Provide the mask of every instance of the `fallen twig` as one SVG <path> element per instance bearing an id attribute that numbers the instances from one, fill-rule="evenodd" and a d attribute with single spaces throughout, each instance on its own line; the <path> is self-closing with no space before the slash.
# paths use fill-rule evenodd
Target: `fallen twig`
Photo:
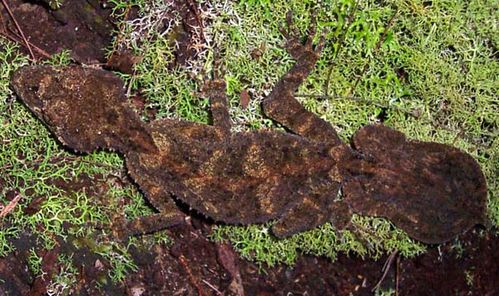
<path id="1" fill-rule="evenodd" d="M 218 294 L 216 295 L 223 295 L 223 293 L 214 286 L 207 281 L 203 279 L 202 282 L 204 283 L 213 290 Z"/>
<path id="2" fill-rule="evenodd" d="M 399 289 L 400 271 L 400 256 L 397 256 L 396 265 L 396 283 L 395 292 L 395 296 L 398 296 L 399 294 Z"/>
<path id="3" fill-rule="evenodd" d="M 185 257 L 182 255 L 180 255 L 179 260 L 182 266 L 183 266 L 187 273 L 189 277 L 189 279 L 193 286 L 197 289 L 198 293 L 199 296 L 204 296 L 206 295 L 203 290 L 195 279 L 194 275 L 193 275 L 191 270 L 187 264 Z"/>
<path id="4" fill-rule="evenodd" d="M 2 30 L 0 31 L 0 35 L 1 35 L 5 37 L 15 43 L 19 43 L 22 44 L 24 43 L 21 37 L 16 34 L 13 31 L 11 35 L 8 31 Z M 52 56 L 44 50 L 40 48 L 32 43 L 28 41 L 28 43 L 34 51 L 45 58 L 49 58 Z M 25 47 L 27 46 L 25 45 L 24 45 Z"/>
<path id="5" fill-rule="evenodd" d="M 395 252 L 392 252 L 385 262 L 385 263 L 382 270 L 383 271 L 383 275 L 382 276 L 378 282 L 374 287 L 372 290 L 372 292 L 373 292 L 379 288 L 387 275 L 389 271 L 393 261 L 398 253 L 398 251 L 393 251 Z"/>
<path id="6" fill-rule="evenodd" d="M 396 110 L 414 117 L 419 119 L 420 115 L 417 111 L 409 111 L 398 107 L 393 105 L 387 105 L 379 103 L 369 99 L 359 97 L 351 96 L 343 96 L 331 95 L 333 96 L 325 95 L 312 95 L 302 94 L 298 94 L 294 96 L 297 97 L 302 97 L 318 99 L 323 99 L 321 100 L 330 99 L 344 99 L 354 101 L 361 102 L 373 105 L 382 108 L 391 109 Z"/>
<path id="7" fill-rule="evenodd" d="M 18 193 L 9 203 L 8 205 L 3 208 L 0 212 L 0 218 L 5 217 L 8 213 L 12 211 L 18 203 L 22 196 Z"/>
<path id="8" fill-rule="evenodd" d="M 17 21 L 9 6 L 8 5 L 6 0 L 2 0 L 2 2 L 7 11 L 9 15 L 12 19 L 23 40 L 33 60 L 36 60 L 36 58 L 29 43 Z"/>

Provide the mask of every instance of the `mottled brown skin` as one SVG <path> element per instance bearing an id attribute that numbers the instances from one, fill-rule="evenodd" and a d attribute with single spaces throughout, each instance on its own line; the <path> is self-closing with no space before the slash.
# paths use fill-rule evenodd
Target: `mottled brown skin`
<path id="1" fill-rule="evenodd" d="M 156 148 L 152 139 L 137 114 L 128 106 L 123 89 L 123 81 L 110 72 L 94 69 L 75 66 L 56 68 L 49 66 L 26 66 L 16 71 L 12 78 L 12 85 L 16 93 L 37 117 L 43 120 L 46 125 L 64 145 L 78 152 L 90 153 L 98 148 L 116 150 L 123 153 L 131 149 L 146 152 L 156 152 Z"/>
<path id="2" fill-rule="evenodd" d="M 354 137 L 355 150 L 342 143 L 331 125 L 305 109 L 294 97 L 295 91 L 314 67 L 324 40 L 314 48 L 310 37 L 303 45 L 295 35 L 284 32 L 288 40 L 285 47 L 297 62 L 277 84 L 263 103 L 264 112 L 293 133 L 264 130 L 231 134 L 224 82 L 218 79 L 209 81 L 203 91 L 210 100 L 213 126 L 173 119 L 160 119 L 145 126 L 125 103 L 121 82 L 105 71 L 74 68 L 26 67 L 17 72 L 13 79 L 14 88 L 19 96 L 62 142 L 72 149 L 87 152 L 97 148 L 115 149 L 124 154 L 130 174 L 159 213 L 131 222 L 127 226 L 132 234 L 157 230 L 179 222 L 183 216 L 173 201 L 177 200 L 218 221 L 234 224 L 249 224 L 277 220 L 272 229 L 276 236 L 283 237 L 310 229 L 329 221 L 342 228 L 354 212 L 365 215 L 386 217 L 414 238 L 429 243 L 443 242 L 483 221 L 485 216 L 486 184 L 478 164 L 468 155 L 455 148 L 443 144 L 407 141 L 403 134 L 381 125 L 371 125 L 360 130 Z M 344 199 L 336 200 L 341 186 Z"/>
<path id="3" fill-rule="evenodd" d="M 153 122 L 150 127 L 152 135 L 160 152 L 156 154 L 131 152 L 127 156 L 127 166 L 132 177 L 140 184 L 153 181 L 155 188 L 149 188 L 144 191 L 155 194 L 159 198 L 149 198 L 154 205 L 157 201 L 164 202 L 166 191 L 199 212 L 219 221 L 234 224 L 248 224 L 265 222 L 272 219 L 279 219 L 273 230 L 274 234 L 281 237 L 312 228 L 329 221 L 336 205 L 333 201 L 338 192 L 340 184 L 338 163 L 348 149 L 344 146 L 329 147 L 292 134 L 263 131 L 229 134 L 225 134 L 222 128 L 182 121 L 164 119 Z"/>
<path id="4" fill-rule="evenodd" d="M 478 164 L 472 157 L 456 148 L 439 143 L 410 141 L 401 133 L 382 125 L 369 125 L 357 131 L 353 138 L 355 149 L 362 154 L 363 163 L 353 162 L 349 164 L 351 172 L 361 172 L 361 174 L 353 174 L 344 184 L 345 200 L 354 212 L 365 215 L 386 217 L 399 227 L 403 229 L 413 238 L 428 243 L 440 243 L 448 240 L 479 223 L 486 223 L 486 182 Z"/>

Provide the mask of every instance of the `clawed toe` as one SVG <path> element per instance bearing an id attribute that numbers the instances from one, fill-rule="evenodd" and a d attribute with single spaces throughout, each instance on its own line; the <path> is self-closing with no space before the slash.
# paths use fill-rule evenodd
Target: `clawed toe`
<path id="1" fill-rule="evenodd" d="M 317 32 L 317 26 L 315 17 L 312 17 L 308 35 L 305 43 L 302 43 L 301 36 L 297 27 L 293 24 L 292 17 L 292 13 L 293 12 L 289 11 L 286 16 L 287 28 L 280 28 L 280 31 L 287 40 L 285 47 L 290 55 L 295 59 L 299 60 L 298 59 L 305 54 L 319 54 L 323 48 L 325 43 L 325 39 L 324 35 L 321 36 L 318 44 L 314 48 L 313 44 L 313 40 Z"/>
<path id="2" fill-rule="evenodd" d="M 217 49 L 214 52 L 214 61 L 213 68 L 210 73 L 205 73 L 203 79 L 201 89 L 201 96 L 209 98 L 221 94 L 225 94 L 226 90 L 226 84 L 224 79 L 225 73 L 225 69 L 220 58 L 220 53 Z"/>

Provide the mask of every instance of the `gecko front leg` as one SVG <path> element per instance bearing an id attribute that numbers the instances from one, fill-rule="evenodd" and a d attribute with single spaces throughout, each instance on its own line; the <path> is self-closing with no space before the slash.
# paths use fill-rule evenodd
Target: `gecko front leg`
<path id="1" fill-rule="evenodd" d="M 275 86 L 270 94 L 263 100 L 263 109 L 266 115 L 272 119 L 280 123 L 295 133 L 311 140 L 334 146 L 341 144 L 341 141 L 333 127 L 315 114 L 305 109 L 301 103 L 294 96 L 294 94 L 315 66 L 324 45 L 324 38 L 321 38 L 318 45 L 314 47 L 312 43 L 312 39 L 316 32 L 315 24 L 312 26 L 308 37 L 304 45 L 302 44 L 297 34 L 296 30 L 292 29 L 291 18 L 291 14 L 288 13 L 287 19 L 288 27 L 288 31 L 282 31 L 287 40 L 285 48 L 296 61 L 292 68 L 287 72 Z"/>
<path id="2" fill-rule="evenodd" d="M 327 184 L 313 184 L 310 188 L 315 188 L 315 192 L 311 192 L 300 204 L 289 210 L 288 214 L 274 225 L 273 232 L 280 237 L 286 236 L 301 230 L 293 228 L 297 221 L 307 221 L 307 225 L 318 226 L 329 220 L 339 229 L 344 228 L 350 220 L 352 213 L 348 204 L 341 200 L 334 201 L 340 188 L 342 180 L 340 168 L 344 159 L 350 157 L 351 149 L 341 141 L 332 125 L 313 113 L 305 109 L 301 103 L 295 98 L 294 94 L 315 66 L 325 42 L 323 37 L 314 48 L 312 41 L 316 31 L 316 27 L 312 25 L 307 41 L 303 45 L 298 36 L 297 30 L 292 28 L 291 15 L 287 15 L 288 30 L 283 32 L 287 40 L 286 49 L 296 61 L 295 65 L 283 76 L 263 103 L 263 109 L 266 115 L 283 125 L 295 133 L 314 142 L 323 144 L 333 149 L 329 149 L 330 156 L 337 161 L 336 165 L 332 166 Z"/>
<path id="3" fill-rule="evenodd" d="M 214 66 L 215 67 L 213 79 L 208 80 L 202 88 L 203 95 L 209 99 L 212 122 L 215 127 L 221 132 L 223 137 L 226 138 L 230 135 L 231 124 L 230 115 L 228 109 L 228 102 L 226 94 L 226 84 L 223 78 L 218 72 L 217 68 L 221 67 L 219 66 L 220 61 L 217 59 Z"/>

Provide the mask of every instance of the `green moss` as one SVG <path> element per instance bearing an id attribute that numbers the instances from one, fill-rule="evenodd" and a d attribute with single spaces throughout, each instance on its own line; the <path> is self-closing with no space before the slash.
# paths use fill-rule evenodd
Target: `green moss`
<path id="1" fill-rule="evenodd" d="M 37 276 L 41 274 L 41 270 L 43 258 L 39 256 L 34 248 L 31 248 L 29 252 L 28 261 L 28 265 L 29 269 L 33 275 Z"/>
<path id="2" fill-rule="evenodd" d="M 72 255 L 61 254 L 58 258 L 58 262 L 59 268 L 57 274 L 54 275 L 50 283 L 47 288 L 47 294 L 52 295 L 69 295 L 76 284 L 78 280 L 78 271 L 73 262 Z"/>
<path id="3" fill-rule="evenodd" d="M 280 263 L 291 265 L 295 262 L 300 252 L 313 255 L 322 256 L 335 260 L 339 252 L 352 253 L 362 257 L 379 258 L 384 254 L 396 251 L 405 257 L 413 257 L 425 251 L 425 246 L 410 239 L 404 232 L 393 227 L 393 225 L 384 219 L 363 217 L 355 215 L 352 220 L 353 228 L 349 231 L 338 232 L 328 223 L 314 230 L 301 233 L 285 239 L 277 239 L 269 233 L 271 224 L 261 225 L 255 225 L 247 227 L 239 226 L 220 226 L 215 228 L 211 236 L 212 240 L 219 241 L 229 240 L 244 258 L 255 261 L 262 265 L 273 266 Z"/>
<path id="4" fill-rule="evenodd" d="M 404 132 L 413 139 L 451 144 L 473 155 L 479 162 L 487 178 L 489 191 L 488 211 L 492 225 L 499 226 L 498 170 L 499 166 L 498 103 L 495 93 L 499 72 L 497 57 L 498 39 L 492 0 L 452 1 L 391 0 L 382 2 L 371 0 L 357 1 L 357 10 L 353 16 L 355 0 L 312 1 L 198 1 L 203 9 L 204 36 L 193 36 L 197 54 L 184 66 L 173 66 L 175 45 L 173 41 L 180 25 L 178 14 L 167 29 L 159 33 L 157 29 L 165 12 L 176 14 L 164 1 L 133 1 L 111 0 L 116 17 L 123 16 L 129 6 L 136 5 L 139 9 L 140 21 L 123 23 L 113 48 L 128 48 L 143 58 L 133 75 L 123 75 L 130 94 L 140 90 L 147 100 L 147 105 L 158 110 L 157 117 L 177 117 L 208 123 L 208 103 L 198 93 L 204 77 L 212 72 L 214 49 L 220 53 L 224 75 L 227 82 L 234 130 L 245 130 L 269 127 L 280 128 L 261 114 L 260 102 L 294 62 L 283 48 L 285 40 L 279 31 L 289 10 L 293 10 L 295 23 L 302 34 L 306 33 L 314 12 L 320 32 L 326 35 L 327 44 L 315 69 L 298 92 L 299 98 L 307 108 L 332 123 L 346 142 L 360 126 L 380 121 L 382 112 L 384 123 Z M 0 204 L 7 204 L 6 192 L 16 190 L 22 195 L 22 201 L 0 223 L 0 257 L 12 251 L 9 240 L 26 230 L 37 232 L 43 245 L 50 247 L 54 236 L 80 235 L 84 237 L 97 231 L 86 222 L 108 223 L 116 213 L 124 213 L 129 219 L 152 212 L 133 186 L 116 187 L 107 176 L 123 176 L 123 161 L 117 154 L 100 152 L 81 157 L 66 152 L 22 104 L 15 100 L 9 88 L 9 78 L 13 71 L 28 62 L 12 43 L 0 40 Z M 315 230 L 299 234 L 284 240 L 276 240 L 267 231 L 271 224 L 244 227 L 234 226 L 219 226 L 214 230 L 213 240 L 229 239 L 243 256 L 263 264 L 293 263 L 300 252 L 336 258 L 338 251 L 378 258 L 381 254 L 396 251 L 405 256 L 414 256 L 424 251 L 424 246 L 411 240 L 400 230 L 384 219 L 354 216 L 351 230 L 339 232 L 327 224 Z M 55 179 L 72 180 L 82 175 L 92 176 L 100 175 L 109 186 L 102 193 L 107 203 L 100 203 L 83 191 L 67 192 L 47 181 Z M 98 248 L 116 267 L 111 279 L 120 280 L 134 266 L 124 246 Z M 42 196 L 47 198 L 39 212 L 31 217 L 22 212 L 33 199 Z M 248 91 L 252 99 L 247 109 L 240 108 L 239 97 L 242 90 Z M 66 51 L 50 59 L 52 64 L 63 65 L 70 61 Z M 123 197 L 132 200 L 126 206 L 122 206 Z M 163 234 L 155 239 L 168 242 Z M 326 94 L 330 95 L 320 99 L 313 97 Z M 37 230 L 36 225 L 43 225 L 43 231 Z M 61 227 L 69 223 L 72 227 Z"/>
<path id="5" fill-rule="evenodd" d="M 49 65 L 56 66 L 66 66 L 73 62 L 71 55 L 71 51 L 66 49 L 64 49 L 58 53 L 51 56 L 49 60 L 44 61 L 44 63 Z"/>
<path id="6" fill-rule="evenodd" d="M 42 0 L 42 2 L 46 3 L 52 10 L 56 10 L 62 7 L 64 0 Z"/>
<path id="7" fill-rule="evenodd" d="M 122 244 L 117 244 L 111 243 L 106 249 L 99 253 L 102 256 L 109 262 L 112 267 L 109 271 L 109 276 L 113 282 L 118 283 L 123 282 L 126 276 L 130 272 L 137 271 L 138 269 L 137 265 L 133 261 L 130 254 L 128 253 L 128 249 L 131 245 L 125 246 L 120 245 Z"/>

